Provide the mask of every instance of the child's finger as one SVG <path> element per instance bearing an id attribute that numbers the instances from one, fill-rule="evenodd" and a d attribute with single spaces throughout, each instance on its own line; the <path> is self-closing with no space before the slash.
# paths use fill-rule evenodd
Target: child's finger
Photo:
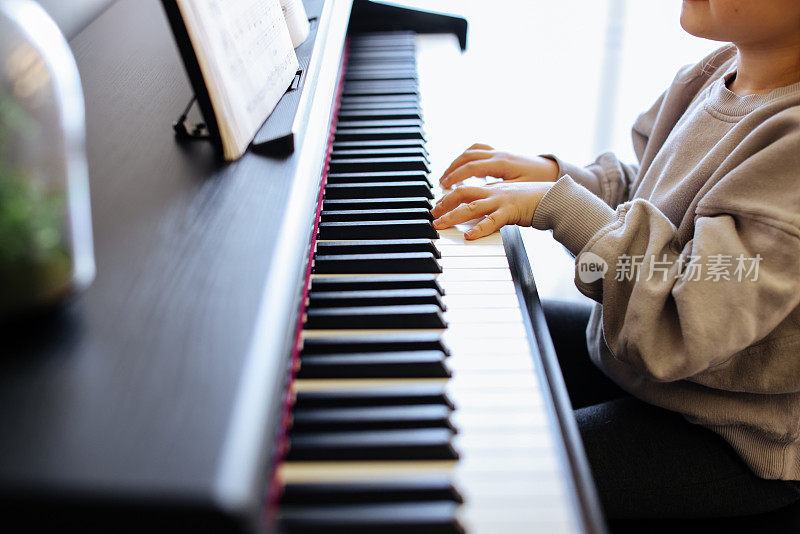
<path id="1" fill-rule="evenodd" d="M 471 177 L 481 177 L 492 176 L 503 177 L 507 171 L 506 162 L 495 158 L 486 159 L 471 161 L 464 164 L 446 176 L 441 179 L 440 184 L 443 188 L 448 188 Z"/>
<path id="2" fill-rule="evenodd" d="M 470 146 L 467 150 L 493 150 L 495 149 L 491 146 L 487 144 L 479 143 L 474 143 L 474 144 Z"/>
<path id="3" fill-rule="evenodd" d="M 468 162 L 481 159 L 487 159 L 492 157 L 493 152 L 485 150 L 469 149 L 456 158 L 444 172 L 439 180 L 441 182 L 456 169 Z"/>
<path id="4" fill-rule="evenodd" d="M 481 187 L 459 187 L 442 197 L 437 203 L 431 211 L 431 213 L 434 217 L 438 217 L 452 210 L 462 203 L 466 203 L 485 198 L 489 196 L 489 192 Z"/>
<path id="5" fill-rule="evenodd" d="M 497 199 L 487 198 L 466 203 L 462 203 L 452 210 L 433 221 L 433 224 L 436 229 L 442 229 L 474 219 L 493 212 L 497 207 Z"/>
<path id="6" fill-rule="evenodd" d="M 484 237 L 493 233 L 509 222 L 507 211 L 500 209 L 489 214 L 472 228 L 465 233 L 466 240 L 472 240 Z"/>

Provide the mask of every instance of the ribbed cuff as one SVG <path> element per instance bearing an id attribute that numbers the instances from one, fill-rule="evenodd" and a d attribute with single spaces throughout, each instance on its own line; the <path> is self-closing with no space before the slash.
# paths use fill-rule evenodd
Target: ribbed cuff
<path id="1" fill-rule="evenodd" d="M 554 161 L 558 166 L 558 178 L 568 175 L 576 182 L 588 189 L 597 196 L 601 196 L 600 186 L 598 177 L 591 171 L 587 168 L 570 163 L 552 154 L 541 154 L 540 156 Z"/>
<path id="2" fill-rule="evenodd" d="M 552 229 L 554 237 L 566 247 L 572 254 L 576 255 L 584 248 L 591 238 L 605 226 L 615 221 L 615 212 L 603 201 L 586 188 L 576 183 L 568 174 L 558 179 L 537 205 L 531 225 L 535 228 L 542 230 Z"/>

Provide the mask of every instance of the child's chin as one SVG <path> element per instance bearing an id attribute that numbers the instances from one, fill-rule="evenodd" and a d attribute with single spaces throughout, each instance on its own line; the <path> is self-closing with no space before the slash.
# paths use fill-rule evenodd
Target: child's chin
<path id="1" fill-rule="evenodd" d="M 726 41 L 713 34 L 713 33 L 706 23 L 705 25 L 702 20 L 698 20 L 699 17 L 695 17 L 690 14 L 686 14 L 684 10 L 681 15 L 680 22 L 681 27 L 689 34 L 696 37 L 718 41 Z"/>
<path id="2" fill-rule="evenodd" d="M 689 34 L 697 37 L 708 38 L 709 23 L 707 5 L 703 2 L 683 2 L 680 17 L 680 25 Z"/>

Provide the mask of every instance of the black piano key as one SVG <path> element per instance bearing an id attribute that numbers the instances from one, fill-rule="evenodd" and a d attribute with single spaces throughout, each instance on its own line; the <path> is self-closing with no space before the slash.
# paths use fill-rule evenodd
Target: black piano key
<path id="1" fill-rule="evenodd" d="M 377 31 L 359 34 L 355 33 L 351 38 L 351 46 L 368 46 L 373 44 L 392 43 L 416 43 L 416 32 L 409 30 L 388 30 L 386 31 Z"/>
<path id="2" fill-rule="evenodd" d="M 390 46 L 390 42 L 375 42 L 368 44 L 355 44 L 351 50 L 349 50 L 348 57 L 352 59 L 370 60 L 370 62 L 383 63 L 387 60 L 402 58 L 409 62 L 415 62 L 416 51 L 414 46 L 408 46 L 408 43 L 399 43 L 397 48 Z"/>
<path id="3" fill-rule="evenodd" d="M 416 62 L 414 57 L 410 55 L 409 56 L 393 58 L 384 62 L 377 62 L 370 58 L 365 56 L 357 56 L 349 58 L 348 63 L 356 69 L 370 68 L 379 67 L 395 69 L 405 69 L 416 68 Z"/>
<path id="4" fill-rule="evenodd" d="M 347 96 L 364 95 L 372 96 L 373 95 L 418 95 L 419 93 L 416 85 L 401 85 L 393 86 L 391 83 L 381 87 L 372 87 L 353 84 L 345 84 L 342 94 Z"/>
<path id="5" fill-rule="evenodd" d="M 378 44 L 388 44 L 392 43 L 409 44 L 415 43 L 415 39 L 416 33 L 409 30 L 393 30 L 391 31 L 378 31 L 360 34 L 353 34 L 351 38 L 351 46 L 356 47 L 360 47 L 370 46 Z"/>
<path id="6" fill-rule="evenodd" d="M 417 95 L 392 95 L 370 96 L 362 95 L 364 96 L 343 96 L 340 101 L 340 108 L 353 105 L 368 104 L 392 105 L 403 104 L 418 106 L 419 104 L 419 99 Z"/>
<path id="7" fill-rule="evenodd" d="M 294 406 L 295 410 L 302 409 L 348 407 L 408 406 L 423 405 L 445 405 L 452 409 L 455 408 L 445 391 L 445 386 L 441 384 L 414 384 L 399 386 L 334 390 L 324 391 L 309 391 L 301 392 L 296 395 Z"/>
<path id="8" fill-rule="evenodd" d="M 401 56 L 409 56 L 414 57 L 415 48 L 412 46 L 406 46 L 403 48 L 395 48 L 395 47 L 379 49 L 377 47 L 382 44 L 385 47 L 394 44 L 399 46 L 411 44 L 407 41 L 399 41 L 387 39 L 381 39 L 376 37 L 373 41 L 358 41 L 352 44 L 352 50 L 349 50 L 349 57 L 363 57 L 367 56 L 374 57 L 379 60 Z"/>
<path id="9" fill-rule="evenodd" d="M 393 240 L 364 240 L 342 241 L 321 241 L 316 243 L 316 253 L 320 255 L 359 254 L 402 252 L 428 252 L 432 254 L 437 258 L 441 258 L 441 254 L 431 239 L 395 239 Z"/>
<path id="10" fill-rule="evenodd" d="M 390 64 L 399 62 L 408 65 L 416 65 L 416 52 L 413 47 L 403 46 L 399 48 L 387 48 L 388 43 L 381 46 L 360 46 L 356 45 L 348 55 L 348 63 L 351 64 L 350 60 L 361 63 L 380 64 Z"/>
<path id="11" fill-rule="evenodd" d="M 381 198 L 325 199 L 323 202 L 323 210 L 338 210 L 371 209 L 383 208 L 388 209 L 415 208 L 422 208 L 430 210 L 433 206 L 429 199 L 422 197 L 399 197 L 397 198 Z"/>
<path id="12" fill-rule="evenodd" d="M 410 197 L 382 198 L 378 198 L 326 199 L 323 202 L 323 210 L 344 210 L 367 209 L 381 209 L 422 208 L 430 210 L 433 206 L 429 199 L 422 197 Z"/>
<path id="13" fill-rule="evenodd" d="M 288 534 L 398 534 L 412 532 L 416 534 L 464 534 L 464 530 L 457 520 L 457 503 L 448 500 L 442 501 L 339 505 L 293 506 L 281 507 L 279 520 L 280 526 Z"/>
<path id="14" fill-rule="evenodd" d="M 329 163 L 329 173 L 354 173 L 392 171 L 422 171 L 429 174 L 430 169 L 426 160 L 424 157 L 414 156 L 412 157 L 376 158 L 348 158 L 344 159 L 332 158 Z"/>
<path id="15" fill-rule="evenodd" d="M 435 289 L 425 288 L 423 289 L 363 290 L 359 291 L 310 291 L 308 297 L 310 307 L 318 308 L 325 307 L 392 305 L 419 304 L 434 304 L 444 311 L 445 307 L 441 300 L 440 295 Z"/>
<path id="16" fill-rule="evenodd" d="M 406 68 L 416 65 L 416 59 L 414 54 L 404 51 L 399 54 L 395 54 L 390 56 L 386 55 L 379 57 L 378 53 L 364 53 L 354 54 L 348 58 L 348 63 L 353 66 L 358 67 L 368 65 L 375 65 L 379 64 Z"/>
<path id="17" fill-rule="evenodd" d="M 319 238 L 328 240 L 345 239 L 378 239 L 385 238 L 389 239 L 404 238 L 429 238 L 434 239 L 438 238 L 438 233 L 433 227 L 430 221 L 423 219 L 417 220 L 395 220 L 377 221 L 323 222 L 319 223 Z"/>
<path id="18" fill-rule="evenodd" d="M 423 148 L 419 147 L 409 147 L 407 148 L 388 148 L 378 149 L 334 150 L 331 155 L 331 158 L 340 160 L 349 159 L 372 158 L 387 158 L 387 159 L 399 157 L 418 157 L 422 158 L 427 162 L 429 161 L 427 154 Z"/>
<path id="19" fill-rule="evenodd" d="M 395 128 L 337 128 L 332 137 L 339 141 L 356 141 L 364 139 L 374 140 L 385 139 L 418 139 L 425 142 L 425 134 L 420 127 L 414 126 L 402 126 Z"/>
<path id="20" fill-rule="evenodd" d="M 408 52 L 416 52 L 416 45 L 411 36 L 405 36 L 402 38 L 397 38 L 393 37 L 389 38 L 377 37 L 373 39 L 365 41 L 358 40 L 350 42 L 348 49 L 350 53 L 356 54 L 362 51 L 383 50 L 402 50 Z"/>
<path id="21" fill-rule="evenodd" d="M 341 141 L 369 140 L 392 139 L 412 139 L 425 141 L 426 138 L 421 127 L 388 127 L 386 128 L 337 128 L 334 134 L 334 139 Z"/>
<path id="22" fill-rule="evenodd" d="M 449 378 L 450 373 L 445 362 L 446 356 L 440 351 L 404 351 L 402 352 L 368 353 L 362 353 L 327 355 L 308 355 L 301 358 L 300 367 L 297 373 L 297 379 L 336 378 L 342 379 L 353 378 Z"/>
<path id="23" fill-rule="evenodd" d="M 367 44 L 351 43 L 350 47 L 348 51 L 348 56 L 353 55 L 354 57 L 358 57 L 362 54 L 376 51 L 397 50 L 409 55 L 416 55 L 416 46 L 412 43 L 399 43 L 378 42 Z M 375 62 L 376 65 L 383 66 L 384 64 L 380 62 Z M 352 65 L 349 65 L 347 70 L 349 71 Z"/>
<path id="24" fill-rule="evenodd" d="M 409 57 L 415 56 L 416 48 L 413 43 L 400 43 L 380 42 L 382 43 L 359 44 L 351 45 L 348 52 L 354 57 L 363 57 L 363 55 L 375 52 L 401 52 Z M 382 62 L 376 62 L 378 65 L 382 64 Z"/>
<path id="25" fill-rule="evenodd" d="M 333 408 L 295 409 L 292 413 L 292 430 L 302 432 L 369 430 L 381 430 L 411 428 L 448 428 L 455 431 L 449 418 L 453 410 L 449 406 L 442 404 L 425 405 Z"/>
<path id="26" fill-rule="evenodd" d="M 418 86 L 418 76 L 413 70 L 399 64 L 396 68 L 382 68 L 378 66 L 362 65 L 362 68 L 356 68 L 347 72 L 344 79 L 346 83 L 375 82 L 389 82 L 412 83 Z"/>
<path id="27" fill-rule="evenodd" d="M 428 172 L 422 169 L 418 170 L 411 170 L 397 169 L 388 171 L 376 169 L 367 173 L 367 169 L 361 168 L 356 172 L 334 171 L 333 168 L 327 176 L 327 184 L 355 183 L 396 182 L 423 182 L 429 189 L 432 185 L 427 177 Z"/>
<path id="28" fill-rule="evenodd" d="M 386 44 L 380 47 L 374 46 L 356 46 L 348 53 L 348 64 L 352 60 L 353 62 L 374 64 L 384 64 L 403 63 L 407 65 L 416 65 L 416 55 L 414 47 L 402 46 L 399 48 L 388 48 Z"/>
<path id="29" fill-rule="evenodd" d="M 458 493 L 449 477 L 445 476 L 421 476 L 394 480 L 355 482 L 335 482 L 288 484 L 284 486 L 280 502 L 282 506 L 296 504 L 346 504 L 431 501 L 438 500 L 462 503 L 464 498 Z"/>
<path id="30" fill-rule="evenodd" d="M 416 119 L 423 120 L 422 112 L 417 108 L 401 108 L 394 107 L 390 108 L 368 109 L 352 109 L 340 110 L 338 114 L 339 120 L 345 120 L 350 122 L 363 120 L 366 121 L 378 119 Z"/>
<path id="31" fill-rule="evenodd" d="M 305 338 L 301 355 L 316 354 L 332 354 L 341 353 L 402 351 L 413 350 L 437 350 L 449 355 L 449 350 L 442 340 L 439 332 L 404 332 L 385 334 L 387 333 L 350 336 L 333 335 L 318 337 Z"/>
<path id="32" fill-rule="evenodd" d="M 346 307 L 313 309 L 306 310 L 306 321 L 305 328 L 310 329 L 410 329 L 422 328 L 435 329 L 444 329 L 446 325 L 440 308 L 435 305 L 401 305 L 393 306 Z"/>
<path id="33" fill-rule="evenodd" d="M 369 58 L 374 61 L 383 63 L 386 60 L 400 58 L 406 58 L 410 61 L 415 60 L 416 51 L 414 46 L 409 46 L 409 43 L 401 43 L 385 41 L 374 41 L 369 43 L 355 43 L 351 49 L 349 49 L 348 57 L 352 59 L 364 59 Z M 397 48 L 390 45 L 397 44 Z"/>
<path id="34" fill-rule="evenodd" d="M 321 222 L 346 221 L 370 221 L 393 220 L 425 220 L 434 221 L 430 211 L 425 208 L 391 208 L 389 209 L 370 209 L 336 210 L 328 209 L 321 212 Z"/>
<path id="35" fill-rule="evenodd" d="M 453 431 L 449 429 L 433 428 L 415 429 L 368 431 L 303 433 L 291 433 L 289 439 L 289 449 L 286 457 L 286 461 L 366 461 L 389 460 L 455 460 L 459 457 L 452 445 Z"/>
<path id="36" fill-rule="evenodd" d="M 434 196 L 428 183 L 421 181 L 413 181 L 409 182 L 380 182 L 358 183 L 332 183 L 325 186 L 325 199 L 361 198 L 402 197 L 424 197 L 432 200 Z M 402 237 L 426 237 L 424 236 L 398 236 Z"/>
<path id="37" fill-rule="evenodd" d="M 399 113 L 417 113 L 420 119 L 424 118 L 421 110 L 416 102 L 366 102 L 362 103 L 353 103 L 339 107 L 339 114 L 344 113 Z"/>
<path id="38" fill-rule="evenodd" d="M 378 81 L 417 81 L 418 77 L 412 70 L 403 68 L 403 69 L 388 70 L 384 69 L 358 69 L 348 70 L 345 78 L 345 82 Z"/>
<path id="39" fill-rule="evenodd" d="M 316 277 L 311 280 L 311 291 L 339 291 L 362 290 L 401 289 L 432 288 L 443 295 L 444 291 L 438 283 L 434 274 L 420 273 L 422 274 L 408 274 L 374 275 L 343 277 Z"/>
<path id="40" fill-rule="evenodd" d="M 427 155 L 428 153 L 421 141 L 412 139 L 399 139 L 367 140 L 349 141 L 334 141 L 332 144 L 332 150 L 335 151 L 348 149 L 356 149 L 360 150 L 377 149 L 406 148 L 414 148 L 422 150 Z"/>
<path id="41" fill-rule="evenodd" d="M 317 255 L 314 261 L 313 273 L 326 274 L 392 273 L 441 273 L 442 269 L 433 254 L 428 252 L 409 252 L 405 253 L 353 254 L 337 255 Z"/>
<path id="42" fill-rule="evenodd" d="M 385 68 L 365 66 L 365 67 L 354 69 L 351 73 L 349 70 L 345 77 L 345 83 L 378 82 L 388 82 L 411 83 L 418 85 L 418 76 L 410 69 L 400 66 L 394 69 L 385 69 Z"/>
<path id="43" fill-rule="evenodd" d="M 351 42 L 348 48 L 349 54 L 357 55 L 363 53 L 367 53 L 377 51 L 401 51 L 413 55 L 416 51 L 416 47 L 414 42 L 409 40 L 383 39 L 365 42 Z"/>
<path id="44" fill-rule="evenodd" d="M 337 124 L 337 128 L 387 128 L 410 127 L 423 127 L 423 121 L 419 119 L 381 119 L 354 121 L 344 121 L 340 116 Z"/>

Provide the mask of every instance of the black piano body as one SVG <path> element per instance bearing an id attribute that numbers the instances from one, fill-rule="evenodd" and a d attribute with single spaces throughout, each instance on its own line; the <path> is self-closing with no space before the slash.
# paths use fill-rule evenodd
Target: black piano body
<path id="1" fill-rule="evenodd" d="M 89 290 L 53 313 L 5 330 L 0 375 L 0 498 L 7 520 L 20 519 L 31 531 L 76 526 L 86 531 L 258 532 L 273 528 L 265 501 L 281 446 L 291 354 L 295 346 L 312 231 L 328 144 L 329 129 L 347 31 L 421 28 L 417 14 L 402 18 L 385 6 L 345 0 L 307 0 L 309 13 L 318 13 L 317 42 L 305 88 L 314 92 L 303 114 L 292 154 L 280 158 L 249 153 L 236 163 L 224 164 L 209 142 L 176 142 L 169 124 L 193 94 L 159 1 L 119 0 L 70 42 L 81 72 L 87 108 L 87 143 L 98 276 Z M 602 531 L 602 524 L 547 335 L 535 335 L 549 384 L 555 431 L 563 434 L 565 459 L 569 462 L 583 531 Z M 546 332 L 525 258 L 510 261 L 527 296 L 533 331 Z M 456 32 L 465 46 L 466 24 L 450 21 L 429 30 Z"/>

